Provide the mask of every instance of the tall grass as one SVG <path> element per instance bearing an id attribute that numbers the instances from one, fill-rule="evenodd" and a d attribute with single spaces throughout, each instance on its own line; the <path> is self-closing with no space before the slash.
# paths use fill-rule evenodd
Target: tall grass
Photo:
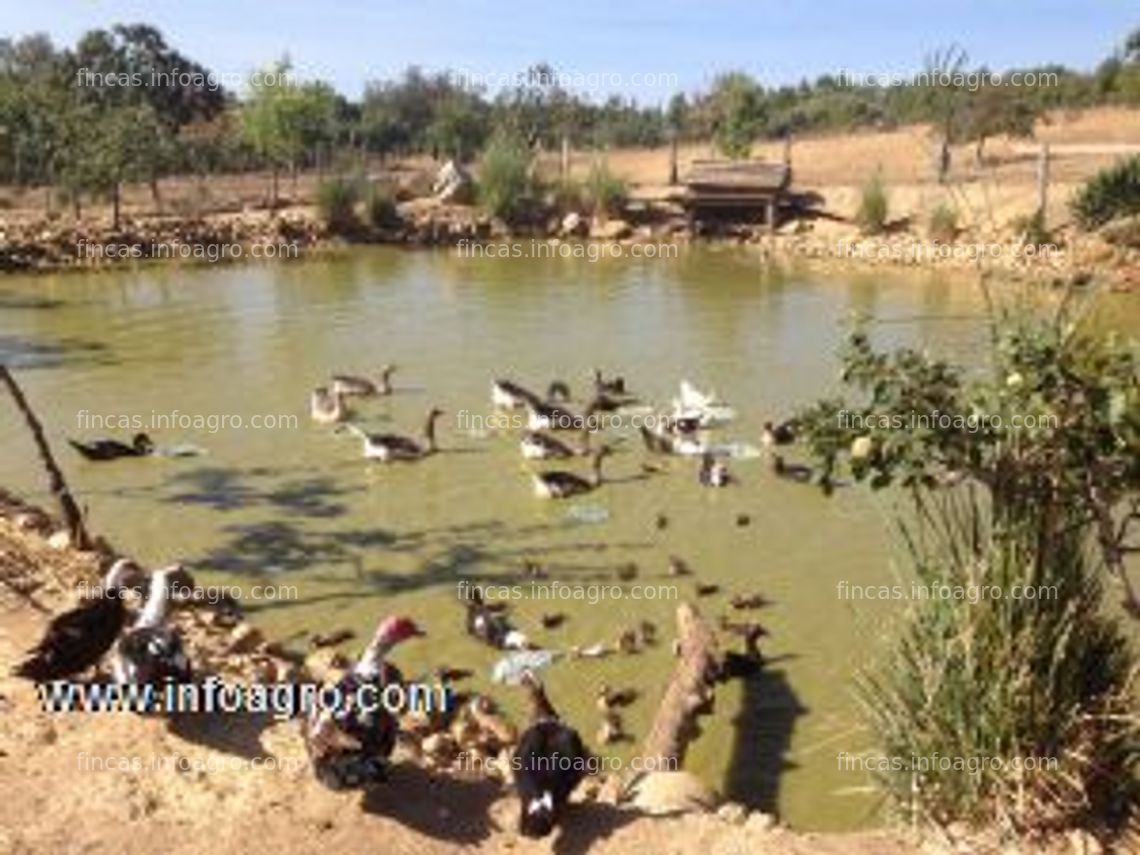
<path id="1" fill-rule="evenodd" d="M 626 182 L 612 173 L 605 161 L 597 161 L 591 167 L 584 184 L 585 201 L 595 217 L 617 216 L 621 214 L 629 198 L 629 189 Z"/>
<path id="2" fill-rule="evenodd" d="M 360 180 L 354 176 L 336 176 L 323 181 L 319 186 L 317 192 L 317 207 L 320 218 L 324 221 L 330 230 L 336 233 L 350 233 L 356 230 L 359 225 L 355 209 L 361 197 Z"/>
<path id="3" fill-rule="evenodd" d="M 942 825 L 960 821 L 1025 835 L 1075 827 L 1096 827 L 1123 815 L 1136 797 L 1135 775 L 1140 728 L 1132 688 L 1131 653 L 1116 623 L 1104 615 L 1100 580 L 1104 575 L 1079 532 L 1024 506 L 1011 513 L 995 514 L 984 497 L 965 489 L 917 498 L 917 517 L 903 526 L 918 583 L 1000 586 L 1005 596 L 970 599 L 933 598 L 915 603 L 885 656 L 861 677 L 859 695 L 884 754 L 907 761 L 879 771 L 882 786 L 911 820 Z M 1016 600 L 1009 595 L 1015 585 L 1052 588 L 1056 595 Z M 911 758 L 961 759 L 957 768 L 941 768 L 942 760 L 916 772 Z M 1004 520 L 993 529 L 990 519 Z"/>
<path id="4" fill-rule="evenodd" d="M 887 193 L 881 174 L 876 173 L 862 188 L 859 207 L 856 216 L 856 222 L 864 234 L 873 235 L 881 233 L 886 226 L 889 210 L 889 201 Z"/>
<path id="5" fill-rule="evenodd" d="M 532 212 L 539 196 L 537 183 L 532 174 L 530 153 L 522 141 L 508 134 L 499 134 L 490 141 L 483 154 L 479 172 L 478 197 L 480 204 L 491 214 L 509 223 L 518 223 L 527 219 Z"/>

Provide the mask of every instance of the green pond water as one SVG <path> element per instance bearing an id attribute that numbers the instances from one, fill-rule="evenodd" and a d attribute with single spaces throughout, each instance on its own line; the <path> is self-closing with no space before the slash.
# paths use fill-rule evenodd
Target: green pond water
<path id="1" fill-rule="evenodd" d="M 922 342 L 956 359 L 972 360 L 985 343 L 976 288 L 964 281 L 853 275 L 836 279 L 770 271 L 744 250 L 690 250 L 679 259 L 588 263 L 581 260 L 461 259 L 450 253 L 368 249 L 304 263 L 143 270 L 0 280 L 0 357 L 15 365 L 96 531 L 148 562 L 184 561 L 205 584 L 295 586 L 296 597 L 244 602 L 267 632 L 303 646 L 303 633 L 349 628 L 358 634 L 345 651 L 357 651 L 381 615 L 400 611 L 418 619 L 431 636 L 403 647 L 394 658 L 412 675 L 442 665 L 474 668 L 473 688 L 488 689 L 512 711 L 521 712 L 518 690 L 491 685 L 488 672 L 498 655 L 466 637 L 456 585 L 522 582 L 522 560 L 539 561 L 551 578 L 570 583 L 677 585 L 681 596 L 693 600 L 692 581 L 667 576 L 669 554 L 684 556 L 702 581 L 720 583 L 723 593 L 698 601 L 706 616 L 729 613 L 727 594 L 761 592 L 775 604 L 734 618 L 761 620 L 771 633 L 763 648 L 772 661 L 763 677 L 724 686 L 687 763 L 724 792 L 808 830 L 875 825 L 878 805 L 864 773 L 837 768 L 836 753 L 867 748 L 852 699 L 853 673 L 873 653 L 895 609 L 839 599 L 837 583 L 888 584 L 906 570 L 890 534 L 891 499 L 853 488 L 826 499 L 813 488 L 776 479 L 759 459 L 732 463 L 739 484 L 720 491 L 699 487 L 694 460 L 672 459 L 658 475 L 643 473 L 644 453 L 633 434 L 607 463 L 608 484 L 581 500 L 555 504 L 536 500 L 513 433 L 480 431 L 473 417 L 490 413 L 489 382 L 504 375 L 540 389 L 561 377 L 582 397 L 594 367 L 622 375 L 643 399 L 667 404 L 682 377 L 718 391 L 739 413 L 719 438 L 757 444 L 762 423 L 836 387 L 835 352 L 844 319 L 854 312 L 873 314 L 880 342 Z M 623 719 L 635 741 L 644 735 L 674 662 L 670 648 L 676 600 L 536 601 L 512 602 L 512 620 L 535 640 L 556 649 L 613 641 L 623 627 L 651 619 L 663 642 L 643 653 L 557 662 L 545 676 L 555 703 L 591 744 L 600 721 L 594 698 L 599 683 L 641 690 Z M 375 375 L 386 361 L 399 364 L 395 395 L 355 406 L 362 426 L 415 433 L 430 405 L 441 405 L 440 455 L 412 465 L 367 464 L 356 441 L 308 420 L 308 392 L 335 371 Z M 65 446 L 64 437 L 130 434 L 93 428 L 92 417 L 174 413 L 205 416 L 297 415 L 295 428 L 149 431 L 159 445 L 194 444 L 208 452 L 202 457 L 87 464 Z M 44 501 L 43 482 L 25 427 L 8 405 L 0 408 L 0 484 Z M 544 631 L 539 617 L 550 610 L 567 614 L 562 628 Z M 618 582 L 614 571 L 632 561 L 640 568 L 634 582 Z M 1120 302 L 1127 324 L 1140 327 L 1136 302 Z M 628 758 L 634 743 L 599 750 Z"/>

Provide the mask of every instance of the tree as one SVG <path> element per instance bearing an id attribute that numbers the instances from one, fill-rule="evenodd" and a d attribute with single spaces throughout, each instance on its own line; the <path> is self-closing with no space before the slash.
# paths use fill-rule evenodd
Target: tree
<path id="1" fill-rule="evenodd" d="M 975 157 L 979 166 L 983 163 L 985 142 L 991 137 L 1001 135 L 1019 138 L 1032 138 L 1037 120 L 1045 111 L 1023 92 L 1011 86 L 984 86 L 970 97 L 963 119 L 963 127 L 959 134 L 963 140 L 975 141 Z"/>
<path id="2" fill-rule="evenodd" d="M 758 85 L 744 72 L 732 72 L 720 76 L 715 80 L 709 98 L 711 104 L 713 141 L 719 150 L 728 157 L 735 159 L 748 157 L 752 143 L 756 136 L 761 117 L 760 108 L 762 93 Z"/>

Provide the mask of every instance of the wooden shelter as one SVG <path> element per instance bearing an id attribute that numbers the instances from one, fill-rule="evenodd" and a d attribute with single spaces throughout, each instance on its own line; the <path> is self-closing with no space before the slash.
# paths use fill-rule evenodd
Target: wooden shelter
<path id="1" fill-rule="evenodd" d="M 791 184 L 791 168 L 788 162 L 779 163 L 754 159 L 734 161 L 714 159 L 693 160 L 684 181 L 684 187 L 676 196 L 677 201 L 685 208 L 691 220 L 712 219 L 756 219 L 760 213 L 771 230 L 778 225 L 780 205 Z"/>

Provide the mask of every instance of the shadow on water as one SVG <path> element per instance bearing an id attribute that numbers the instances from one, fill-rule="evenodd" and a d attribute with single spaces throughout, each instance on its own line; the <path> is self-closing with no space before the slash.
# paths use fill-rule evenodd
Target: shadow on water
<path id="1" fill-rule="evenodd" d="M 325 476 L 302 477 L 279 484 L 275 480 L 281 473 L 265 468 L 238 470 L 216 467 L 207 467 L 179 473 L 168 480 L 163 488 L 163 501 L 170 503 L 204 505 L 220 511 L 244 509 L 262 505 L 276 512 L 309 518 L 329 518 L 344 515 L 349 508 L 338 499 L 363 492 L 362 488 L 349 488 L 339 485 L 335 479 Z M 269 479 L 271 486 L 262 490 L 254 482 L 260 478 Z"/>
<path id="2" fill-rule="evenodd" d="M 80 364 L 114 365 L 107 346 L 97 342 L 74 338 L 66 338 L 54 340 L 32 340 L 16 336 L 0 336 L 0 363 L 19 370 L 68 367 Z"/>
<path id="3" fill-rule="evenodd" d="M 796 766 L 787 759 L 797 718 L 808 712 L 796 695 L 783 670 L 766 668 L 759 673 L 743 679 L 743 698 L 739 712 L 732 721 L 735 736 L 730 767 L 726 776 L 726 796 L 753 809 L 769 813 L 777 813 L 781 774 Z"/>

